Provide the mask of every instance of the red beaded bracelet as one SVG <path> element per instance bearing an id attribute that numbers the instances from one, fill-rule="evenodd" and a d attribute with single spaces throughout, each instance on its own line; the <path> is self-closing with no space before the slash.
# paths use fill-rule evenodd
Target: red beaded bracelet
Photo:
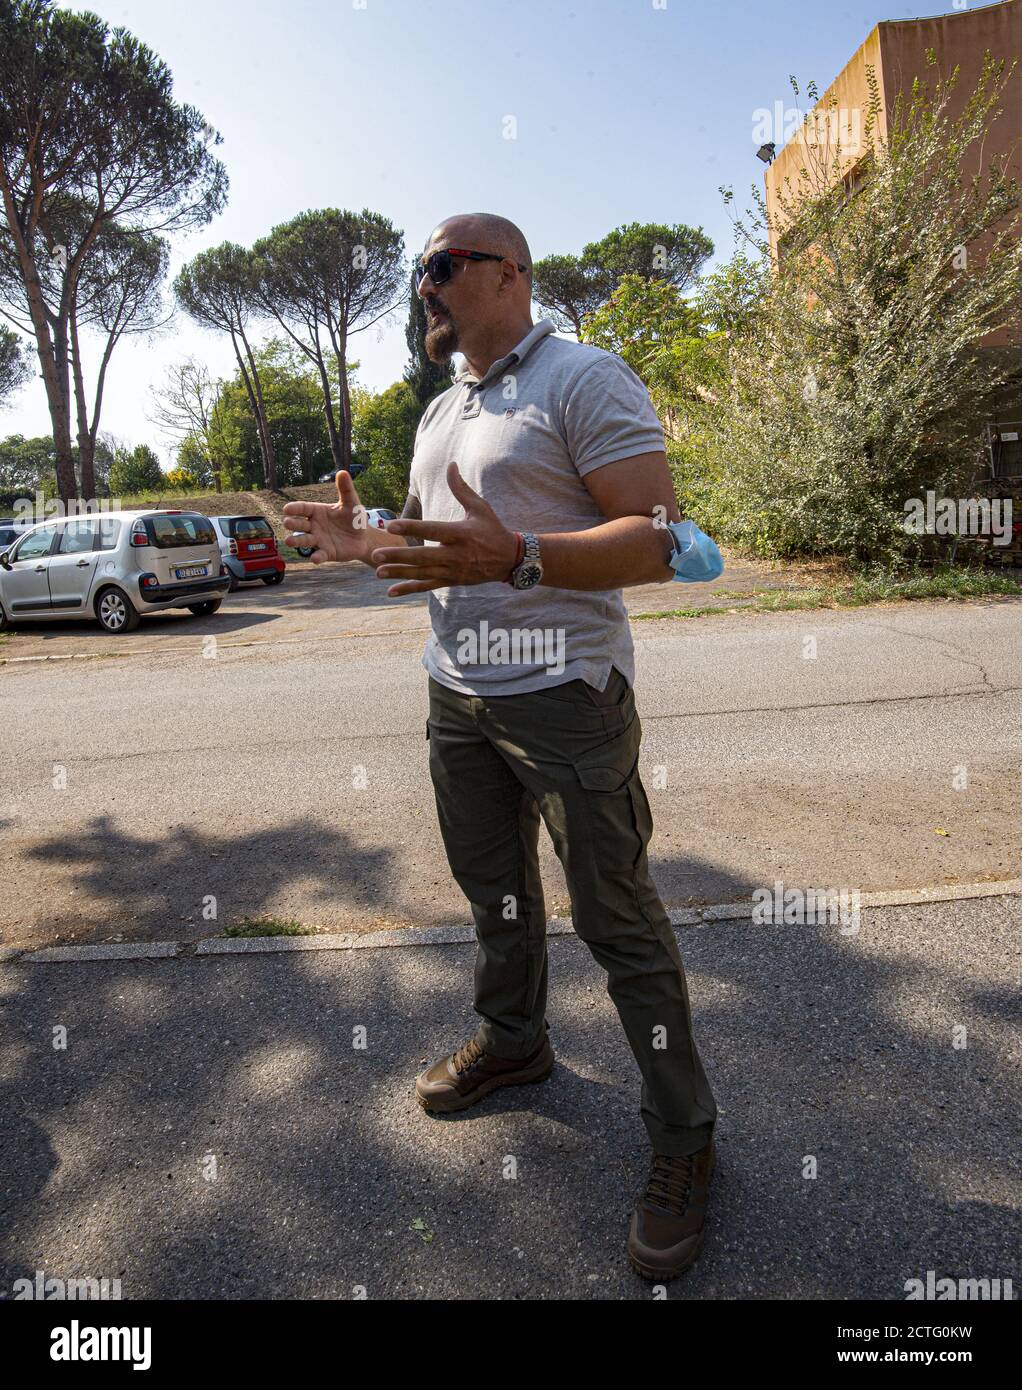
<path id="1" fill-rule="evenodd" d="M 516 532 L 516 557 L 508 576 L 503 582 L 510 584 L 513 583 L 513 578 L 514 572 L 522 562 L 525 548 L 523 534 Z"/>

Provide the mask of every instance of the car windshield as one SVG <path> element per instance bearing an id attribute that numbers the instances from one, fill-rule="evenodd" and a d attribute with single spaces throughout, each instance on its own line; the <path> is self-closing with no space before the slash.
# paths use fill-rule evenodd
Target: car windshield
<path id="1" fill-rule="evenodd" d="M 228 535 L 236 539 L 269 538 L 273 537 L 273 531 L 266 519 L 262 517 L 236 517 L 226 519 L 226 527 Z"/>
<path id="2" fill-rule="evenodd" d="M 177 548 L 216 543 L 212 525 L 206 517 L 200 515 L 178 514 L 145 517 L 144 522 L 150 543 L 160 549 Z"/>

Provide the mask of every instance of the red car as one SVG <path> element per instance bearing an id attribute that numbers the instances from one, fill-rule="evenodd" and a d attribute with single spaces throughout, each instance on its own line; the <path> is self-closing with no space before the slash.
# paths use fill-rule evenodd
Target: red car
<path id="1" fill-rule="evenodd" d="M 214 516 L 210 518 L 216 529 L 223 561 L 230 574 L 230 590 L 235 591 L 241 582 L 260 579 L 267 585 L 281 584 L 285 575 L 287 565 L 278 552 L 275 535 L 268 521 L 261 515 L 245 516 Z"/>

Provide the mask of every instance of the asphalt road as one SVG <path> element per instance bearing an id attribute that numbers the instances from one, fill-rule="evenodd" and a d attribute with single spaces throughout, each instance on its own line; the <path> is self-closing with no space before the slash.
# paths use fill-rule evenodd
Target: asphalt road
<path id="1" fill-rule="evenodd" d="M 368 570 L 349 566 L 293 572 L 280 590 L 258 587 L 235 596 L 210 620 L 168 615 L 119 643 L 81 625 L 31 630 L 0 649 L 0 715 L 7 753 L 0 775 L 0 942 L 23 945 L 139 938 L 194 940 L 246 915 L 294 918 L 316 929 L 353 931 L 467 921 L 467 908 L 448 871 L 436 822 L 426 750 L 425 609 L 418 598 L 388 603 Z M 637 702 L 645 731 L 641 766 L 656 821 L 650 864 L 668 906 L 739 900 L 778 879 L 799 886 L 882 889 L 1017 878 L 1022 851 L 1022 632 L 1018 600 L 763 615 L 730 613 L 694 620 L 635 621 Z M 544 874 L 550 915 L 568 911 L 563 876 L 544 836 Z M 627 591 L 633 614 L 679 603 L 679 585 Z M 704 586 L 690 586 L 680 597 L 698 605 Z"/>
<path id="2" fill-rule="evenodd" d="M 638 1115 L 638 1074 L 599 973 L 583 944 L 571 936 L 551 938 L 550 1028 L 559 1063 L 547 1084 L 504 1092 L 457 1118 L 431 1119 L 418 1109 L 410 1087 L 419 1068 L 469 1036 L 472 948 L 460 945 L 110 963 L 0 965 L 4 1045 L 0 1103 L 0 1297 L 21 1277 L 120 1279 L 123 1298 L 368 1298 L 649 1299 L 651 1289 L 627 1269 L 624 1248 L 630 1204 L 647 1166 L 647 1142 Z M 699 1043 L 721 1112 L 707 1246 L 699 1265 L 668 1289 L 670 1299 L 903 1299 L 909 1278 L 1010 1279 L 1022 1290 L 1019 1147 L 1019 932 L 1022 897 L 864 911 L 860 931 L 725 923 L 681 929 Z M 57 1027 L 67 1029 L 65 1050 L 52 1046 Z"/>

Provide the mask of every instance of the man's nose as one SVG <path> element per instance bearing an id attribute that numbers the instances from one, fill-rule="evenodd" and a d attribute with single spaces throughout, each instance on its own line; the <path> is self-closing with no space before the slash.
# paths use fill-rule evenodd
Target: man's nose
<path id="1" fill-rule="evenodd" d="M 424 270 L 422 277 L 416 287 L 416 291 L 420 298 L 424 300 L 430 295 L 434 294 L 436 288 L 428 272 Z"/>

